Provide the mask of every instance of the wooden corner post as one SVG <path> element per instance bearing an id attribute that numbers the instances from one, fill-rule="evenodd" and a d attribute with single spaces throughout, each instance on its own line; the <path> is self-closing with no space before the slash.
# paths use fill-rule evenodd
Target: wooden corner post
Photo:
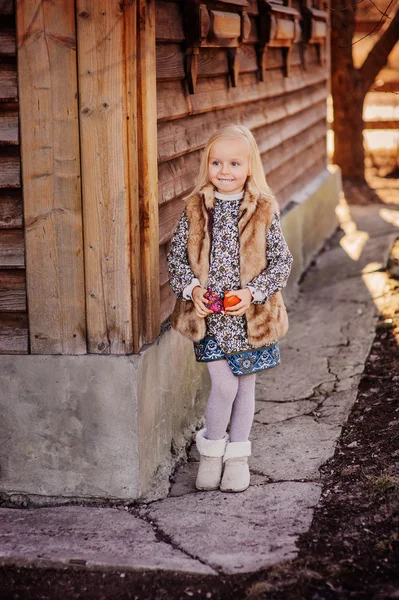
<path id="1" fill-rule="evenodd" d="M 16 7 L 18 52 L 18 74 L 20 106 L 22 179 L 24 203 L 27 287 L 30 339 L 30 352 L 34 354 L 81 354 L 86 352 L 86 341 L 80 167 L 76 59 L 75 0 L 60 0 L 56 2 L 43 2 L 39 0 L 18 0 Z"/>
<path id="2" fill-rule="evenodd" d="M 79 94 L 80 100 L 80 137 L 81 141 L 85 268 L 86 278 L 86 304 L 89 353 L 101 354 L 129 354 L 134 353 L 131 270 L 131 237 L 129 175 L 128 126 L 126 83 L 125 4 L 116 0 L 77 0 Z"/>
<path id="3" fill-rule="evenodd" d="M 151 342 L 159 334 L 160 324 L 159 247 L 158 196 L 157 137 L 156 73 L 155 4 L 155 0 L 137 0 L 138 16 L 138 59 L 137 63 L 138 87 L 138 124 L 140 216 L 142 267 L 143 330 L 145 342 Z"/>

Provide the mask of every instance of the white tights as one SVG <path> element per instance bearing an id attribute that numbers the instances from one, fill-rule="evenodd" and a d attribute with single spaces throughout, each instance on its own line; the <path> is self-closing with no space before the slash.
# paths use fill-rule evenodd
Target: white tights
<path id="1" fill-rule="evenodd" d="M 235 376 L 232 372 L 227 361 L 225 359 L 207 363 L 212 385 L 206 408 L 206 439 L 220 439 L 224 437 L 230 420 L 229 442 L 235 442 L 247 441 L 253 422 L 255 407 L 255 384 L 256 374 L 241 376 Z"/>

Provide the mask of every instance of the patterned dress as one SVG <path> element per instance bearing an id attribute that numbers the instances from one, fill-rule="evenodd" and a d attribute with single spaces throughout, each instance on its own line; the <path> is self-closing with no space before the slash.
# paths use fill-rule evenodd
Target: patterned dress
<path id="1" fill-rule="evenodd" d="M 206 336 L 199 342 L 193 342 L 197 362 L 205 362 L 226 359 L 233 373 L 238 376 L 254 373 L 280 364 L 280 353 L 277 340 L 261 348 L 255 348 L 249 344 L 246 331 L 246 316 L 230 316 L 226 314 L 212 313 L 206 317 Z M 225 290 L 240 290 L 238 215 L 242 197 L 238 199 L 221 199 L 216 196 L 213 215 L 212 243 L 207 287 L 223 298 Z M 281 229 L 279 215 L 275 213 L 269 229 L 266 233 L 268 266 L 247 285 L 262 292 L 263 299 L 259 301 L 253 300 L 255 304 L 264 303 L 271 295 L 285 286 L 290 272 L 293 259 L 285 240 Z M 184 210 L 173 236 L 167 259 L 171 277 L 170 282 L 172 289 L 179 298 L 183 299 L 183 292 L 195 276 L 192 271 L 187 258 L 187 242 L 189 223 Z"/>

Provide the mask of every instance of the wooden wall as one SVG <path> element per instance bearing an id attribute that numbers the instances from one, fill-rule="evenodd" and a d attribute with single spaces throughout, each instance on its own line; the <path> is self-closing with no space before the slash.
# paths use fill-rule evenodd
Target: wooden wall
<path id="1" fill-rule="evenodd" d="M 277 48 L 269 50 L 266 81 L 258 80 L 255 45 L 257 41 L 257 0 L 250 0 L 251 35 L 239 52 L 240 71 L 237 88 L 229 84 L 227 56 L 223 50 L 215 48 L 200 50 L 196 94 L 189 94 L 184 71 L 184 34 L 180 0 L 61 0 L 51 4 L 35 0 L 19 0 L 17 13 L 18 49 L 18 74 L 17 78 L 13 1 L 0 0 L 3 15 L 0 37 L 0 353 L 127 354 L 137 352 L 143 344 L 154 340 L 176 301 L 169 285 L 166 257 L 172 235 L 183 206 L 183 198 L 193 187 L 202 148 L 210 134 L 218 127 L 229 122 L 243 123 L 253 131 L 261 152 L 268 181 L 283 208 L 294 192 L 313 179 L 326 165 L 326 128 L 327 65 L 319 66 L 314 48 L 309 48 L 307 69 L 302 65 L 299 44 L 292 51 L 290 76 L 284 78 L 282 53 Z M 21 131 L 18 135 L 17 79 L 19 83 Z M 29 321 L 29 345 L 25 282 L 25 254 Z M 19 138 L 22 150 L 22 173 L 20 177 Z M 21 179 L 23 184 L 24 204 L 21 197 Z"/>
<path id="2" fill-rule="evenodd" d="M 16 50 L 16 40 L 14 3 L 9 0 L 0 0 L 0 353 L 15 354 L 24 354 L 28 352 L 28 323 L 26 307 L 26 293 L 23 218 L 23 209 L 21 193 L 18 118 L 18 104 Z"/>
<path id="3" fill-rule="evenodd" d="M 184 76 L 184 55 L 183 51 L 184 33 L 180 2 L 176 0 L 157 0 L 156 28 L 157 46 L 157 66 L 159 218 L 161 321 L 168 317 L 176 299 L 169 286 L 166 256 L 172 234 L 183 206 L 182 197 L 192 189 L 201 151 L 209 135 L 218 127 L 231 122 L 243 124 L 251 129 L 259 145 L 268 182 L 283 207 L 288 203 L 293 193 L 312 180 L 327 165 L 326 130 L 327 66 L 319 66 L 314 47 L 308 49 L 308 70 L 302 67 L 299 43 L 293 47 L 290 77 L 284 77 L 282 70 L 282 55 L 278 48 L 270 49 L 267 81 L 258 81 L 255 45 L 258 33 L 255 20 L 258 13 L 256 0 L 251 0 L 250 16 L 252 24 L 250 37 L 239 51 L 240 73 L 237 88 L 229 87 L 227 57 L 223 50 L 215 48 L 201 49 L 199 60 L 196 93 L 189 96 Z M 299 2 L 292 4 L 299 9 Z"/>

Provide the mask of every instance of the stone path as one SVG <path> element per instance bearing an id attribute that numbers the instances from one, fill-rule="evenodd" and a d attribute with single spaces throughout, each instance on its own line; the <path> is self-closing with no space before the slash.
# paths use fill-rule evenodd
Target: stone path
<path id="1" fill-rule="evenodd" d="M 298 300 L 289 312 L 290 326 L 288 334 L 280 343 L 282 365 L 258 375 L 255 423 L 252 430 L 253 454 L 250 459 L 252 476 L 250 488 L 243 493 L 197 492 L 194 486 L 199 457 L 193 445 L 188 462 L 179 469 L 168 497 L 134 509 L 133 514 L 111 508 L 67 507 L 30 509 L 0 509 L 0 556 L 3 563 L 76 563 L 140 569 L 155 568 L 206 574 L 250 572 L 296 556 L 298 535 L 308 530 L 321 493 L 319 467 L 332 455 L 342 427 L 356 399 L 359 381 L 373 338 L 386 278 L 384 270 L 393 242 L 399 235 L 399 210 L 375 205 L 366 207 L 341 207 L 339 213 L 345 236 L 335 236 L 301 282 Z"/>

